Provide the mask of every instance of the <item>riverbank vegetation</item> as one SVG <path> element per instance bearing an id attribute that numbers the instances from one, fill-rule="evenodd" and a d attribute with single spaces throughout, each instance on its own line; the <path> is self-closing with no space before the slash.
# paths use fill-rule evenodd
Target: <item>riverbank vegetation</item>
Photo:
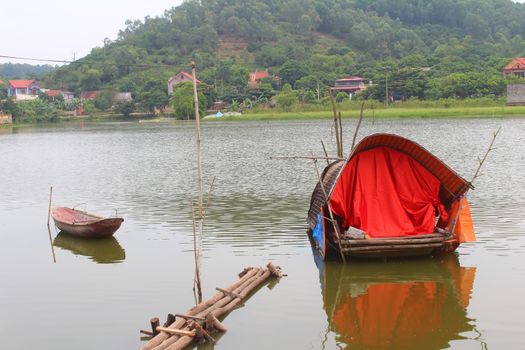
<path id="1" fill-rule="evenodd" d="M 164 16 L 128 21 L 116 40 L 105 40 L 103 46 L 94 48 L 88 56 L 52 72 L 45 79 L 46 84 L 76 92 L 109 88 L 119 91 L 131 91 L 140 104 L 149 104 L 144 94 L 156 93 L 166 99 L 166 81 L 181 70 L 189 70 L 189 63 L 194 60 L 199 68 L 198 78 L 208 86 L 206 93 L 210 105 L 215 100 L 241 103 L 247 99 L 254 103 L 266 103 L 288 83 L 305 101 L 323 97 L 336 79 L 351 75 L 358 75 L 375 84 L 363 98 L 384 100 L 387 83 L 392 94 L 398 99 L 428 99 L 503 96 L 506 84 L 500 71 L 511 57 L 525 55 L 525 5 L 506 0 L 464 0 L 460 1 L 436 0 L 429 2 L 371 0 L 342 0 L 336 2 L 325 0 L 287 1 L 189 1 L 165 11 Z M 271 74 L 256 88 L 248 86 L 248 71 L 267 71 Z"/>
<path id="2" fill-rule="evenodd" d="M 88 55 L 72 64 L 65 65 L 45 75 L 41 81 L 47 87 L 75 92 L 99 90 L 131 93 L 134 103 L 121 106 L 121 113 L 128 115 L 136 111 L 156 111 L 172 105 L 178 118 L 191 114 L 174 104 L 167 92 L 167 80 L 181 71 L 189 71 L 191 60 L 196 62 L 202 92 L 210 108 L 216 100 L 225 102 L 232 111 L 257 111 L 276 107 L 275 112 L 311 111 L 324 109 L 329 88 L 338 79 L 348 76 L 360 76 L 370 83 L 369 89 L 354 95 L 354 99 L 380 102 L 403 101 L 402 105 L 432 106 L 443 103 L 454 105 L 491 101 L 503 101 L 507 82 L 500 71 L 512 57 L 525 55 L 525 5 L 508 0 L 444 0 L 420 1 L 402 0 L 394 2 L 383 0 L 292 0 L 202 1 L 190 0 L 168 10 L 161 16 L 128 21 L 115 40 L 106 39 Z M 267 72 L 269 76 L 249 85 L 249 72 Z M 346 99 L 343 93 L 335 97 L 340 103 Z"/>

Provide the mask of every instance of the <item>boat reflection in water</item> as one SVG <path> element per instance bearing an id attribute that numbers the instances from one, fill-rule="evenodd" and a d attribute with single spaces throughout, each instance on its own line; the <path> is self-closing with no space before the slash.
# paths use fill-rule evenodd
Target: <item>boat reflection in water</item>
<path id="1" fill-rule="evenodd" d="M 475 331 L 474 320 L 468 318 L 466 309 L 469 303 L 475 276 L 476 268 L 461 267 L 455 254 L 442 258 L 404 261 L 374 262 L 366 262 L 354 261 L 348 264 L 344 264 L 316 259 L 316 263 L 319 269 L 324 305 L 328 318 L 330 331 L 336 332 L 336 340 L 340 345 L 353 349 L 440 349 L 448 347 L 451 340 L 466 339 L 465 333 Z"/>
<path id="2" fill-rule="evenodd" d="M 116 238 L 112 236 L 94 239 L 88 239 L 76 237 L 62 231 L 54 238 L 53 245 L 60 248 L 71 251 L 73 254 L 78 255 L 86 256 L 97 263 L 119 263 L 125 260 L 125 252 L 118 242 Z"/>

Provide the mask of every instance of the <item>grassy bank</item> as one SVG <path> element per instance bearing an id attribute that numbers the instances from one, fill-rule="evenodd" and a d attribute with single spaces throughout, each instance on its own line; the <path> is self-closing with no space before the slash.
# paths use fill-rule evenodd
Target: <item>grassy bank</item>
<path id="1" fill-rule="evenodd" d="M 489 118 L 512 117 L 525 117 L 525 106 L 497 106 L 475 107 L 396 107 L 383 108 L 365 109 L 365 118 L 391 119 L 402 118 L 477 118 L 482 117 Z M 245 113 L 241 116 L 233 117 L 211 118 L 209 120 L 282 120 L 305 119 L 320 119 L 333 117 L 332 111 L 328 108 L 321 111 L 284 111 L 274 110 L 250 112 Z M 345 108 L 345 105 L 337 108 L 341 113 L 343 118 L 357 118 L 359 115 L 359 108 Z"/>

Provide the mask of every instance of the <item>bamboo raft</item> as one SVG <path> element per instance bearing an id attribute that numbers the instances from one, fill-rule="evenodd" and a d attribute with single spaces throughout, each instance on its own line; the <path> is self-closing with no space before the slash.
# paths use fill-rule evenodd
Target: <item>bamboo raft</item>
<path id="1" fill-rule="evenodd" d="M 152 332 L 144 331 L 140 332 L 154 336 L 140 350 L 172 350 L 183 349 L 194 341 L 208 341 L 214 343 L 213 333 L 226 331 L 226 327 L 217 319 L 227 314 L 237 307 L 242 306 L 244 301 L 249 294 L 272 277 L 279 278 L 284 276 L 280 268 L 268 263 L 267 268 L 255 267 L 245 268 L 239 275 L 239 280 L 224 289 L 216 288 L 218 292 L 208 299 L 191 308 L 184 314 L 168 315 L 168 319 L 164 325 L 160 327 L 158 318 L 151 319 Z"/>

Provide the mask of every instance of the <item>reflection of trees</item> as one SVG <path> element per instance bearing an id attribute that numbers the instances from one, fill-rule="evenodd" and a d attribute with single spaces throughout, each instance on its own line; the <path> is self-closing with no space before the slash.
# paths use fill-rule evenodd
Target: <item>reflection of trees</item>
<path id="1" fill-rule="evenodd" d="M 430 259 L 383 263 L 371 262 L 355 262 L 349 265 L 333 262 L 319 263 L 325 311 L 328 317 L 330 331 L 337 333 L 337 340 L 353 349 L 439 349 L 447 347 L 451 340 L 462 338 L 461 333 L 474 330 L 473 320 L 469 319 L 466 312 L 474 281 L 476 268 L 460 267 L 456 257 L 452 256 L 440 261 Z"/>

